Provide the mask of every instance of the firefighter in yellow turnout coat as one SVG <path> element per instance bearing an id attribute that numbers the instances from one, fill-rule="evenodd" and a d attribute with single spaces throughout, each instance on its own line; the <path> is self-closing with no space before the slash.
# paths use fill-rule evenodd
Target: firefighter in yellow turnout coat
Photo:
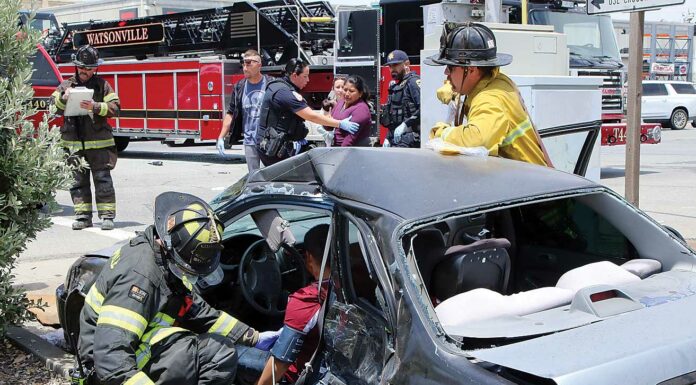
<path id="1" fill-rule="evenodd" d="M 80 320 L 79 353 L 88 368 L 93 369 L 98 384 L 112 385 L 183 384 L 229 384 L 234 380 L 237 362 L 234 343 L 252 346 L 259 341 L 259 333 L 227 313 L 213 309 L 196 293 L 195 282 L 199 279 L 206 279 L 212 285 L 223 279 L 219 265 L 222 227 L 208 205 L 198 198 L 187 194 L 168 192 L 157 197 L 155 204 L 155 226 L 148 227 L 144 233 L 131 240 L 112 256 L 87 294 Z"/>
<path id="2" fill-rule="evenodd" d="M 81 107 L 89 111 L 89 115 L 65 117 L 61 133 L 63 146 L 75 153 L 69 161 L 77 165 L 77 157 L 83 157 L 91 167 L 74 171 L 75 181 L 70 191 L 74 206 L 76 220 L 73 224 L 73 229 L 80 230 L 92 226 L 92 196 L 90 182 L 90 171 L 94 181 L 97 213 L 102 220 L 101 229 L 106 230 L 113 229 L 116 210 L 115 192 L 110 172 L 116 165 L 117 155 L 112 129 L 106 119 L 117 115 L 120 110 L 120 101 L 112 86 L 105 80 L 96 75 L 99 60 L 97 50 L 89 46 L 82 46 L 77 52 L 73 61 L 76 67 L 74 76 L 62 82 L 52 95 L 53 103 L 56 107 L 58 114 L 63 114 L 71 91 L 76 87 L 84 87 L 94 90 L 92 101 L 82 101 Z"/>
<path id="3" fill-rule="evenodd" d="M 513 59 L 509 54 L 497 53 L 495 38 L 492 31 L 483 25 L 472 23 L 457 28 L 443 36 L 440 54 L 425 59 L 427 65 L 447 65 L 445 73 L 448 77 L 448 82 L 438 90 L 438 98 L 447 104 L 456 95 L 466 95 L 465 101 L 458 111 L 454 127 L 444 123 L 438 123 L 431 129 L 431 138 L 440 138 L 445 142 L 464 147 L 485 147 L 491 156 L 498 156 L 527 162 L 540 165 L 552 166 L 539 137 L 524 106 L 523 101 L 515 84 L 511 79 L 499 71 L 499 67 L 509 64 Z M 464 114 L 467 118 L 467 124 L 461 124 Z"/>

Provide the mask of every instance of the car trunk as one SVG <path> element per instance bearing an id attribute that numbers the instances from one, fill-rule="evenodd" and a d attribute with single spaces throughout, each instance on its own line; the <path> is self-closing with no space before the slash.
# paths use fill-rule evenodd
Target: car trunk
<path id="1" fill-rule="evenodd" d="M 490 338 L 496 329 L 511 338 L 522 338 L 522 342 L 515 342 L 487 349 L 470 350 L 466 353 L 479 360 L 503 367 L 504 376 L 513 378 L 527 378 L 548 379 L 558 384 L 659 384 L 696 371 L 696 308 L 696 272 L 674 270 L 655 275 L 638 282 L 612 287 L 595 287 L 594 292 L 618 291 L 621 295 L 582 301 L 588 292 L 578 292 L 570 305 L 526 316 L 510 317 L 506 319 L 489 320 L 486 324 L 459 331 L 458 335 L 476 335 Z M 520 337 L 536 328 L 541 337 Z M 682 378 L 668 384 L 690 384 L 694 381 Z"/>

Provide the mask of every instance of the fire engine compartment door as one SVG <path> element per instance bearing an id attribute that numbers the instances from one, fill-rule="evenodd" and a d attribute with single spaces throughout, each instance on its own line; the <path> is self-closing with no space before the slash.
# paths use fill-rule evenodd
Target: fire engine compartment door
<path id="1" fill-rule="evenodd" d="M 375 9 L 357 10 L 338 10 L 337 17 L 335 45 L 336 57 L 334 63 L 334 75 L 359 75 L 365 80 L 369 89 L 373 115 L 372 136 L 377 135 L 376 115 L 379 108 L 379 84 L 381 80 L 379 74 L 380 61 L 379 40 L 379 10 Z"/>

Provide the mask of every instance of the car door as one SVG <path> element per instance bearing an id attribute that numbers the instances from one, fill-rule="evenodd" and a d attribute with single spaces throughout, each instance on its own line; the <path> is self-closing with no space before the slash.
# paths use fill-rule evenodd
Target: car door
<path id="1" fill-rule="evenodd" d="M 327 307 L 323 330 L 325 357 L 323 365 L 328 370 L 321 383 L 334 384 L 354 384 L 358 385 L 379 384 L 385 367 L 393 351 L 392 331 L 389 320 L 391 316 L 384 295 L 384 291 L 378 277 L 378 270 L 384 267 L 373 264 L 375 249 L 368 247 L 368 243 L 375 243 L 363 221 L 349 215 L 340 215 L 334 226 L 336 236 L 335 251 L 332 263 L 332 278 L 334 293 Z"/>
<path id="2" fill-rule="evenodd" d="M 669 119 L 671 111 L 667 104 L 668 102 L 668 91 L 665 84 L 657 83 L 644 83 L 642 86 L 642 102 L 641 115 L 644 120 L 653 119 Z"/>

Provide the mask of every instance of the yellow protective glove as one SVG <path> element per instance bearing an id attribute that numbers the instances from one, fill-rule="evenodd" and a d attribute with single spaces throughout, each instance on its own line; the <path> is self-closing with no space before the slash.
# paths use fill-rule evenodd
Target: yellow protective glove
<path id="1" fill-rule="evenodd" d="M 444 130 L 450 127 L 450 125 L 446 123 L 442 122 L 437 122 L 431 129 L 430 131 L 429 138 L 433 139 L 441 137 L 442 134 Z"/>
<path id="2" fill-rule="evenodd" d="M 446 105 L 450 103 L 454 99 L 455 95 L 457 95 L 454 91 L 452 86 L 448 79 L 442 86 L 437 89 L 436 93 L 437 97 L 442 103 Z"/>

